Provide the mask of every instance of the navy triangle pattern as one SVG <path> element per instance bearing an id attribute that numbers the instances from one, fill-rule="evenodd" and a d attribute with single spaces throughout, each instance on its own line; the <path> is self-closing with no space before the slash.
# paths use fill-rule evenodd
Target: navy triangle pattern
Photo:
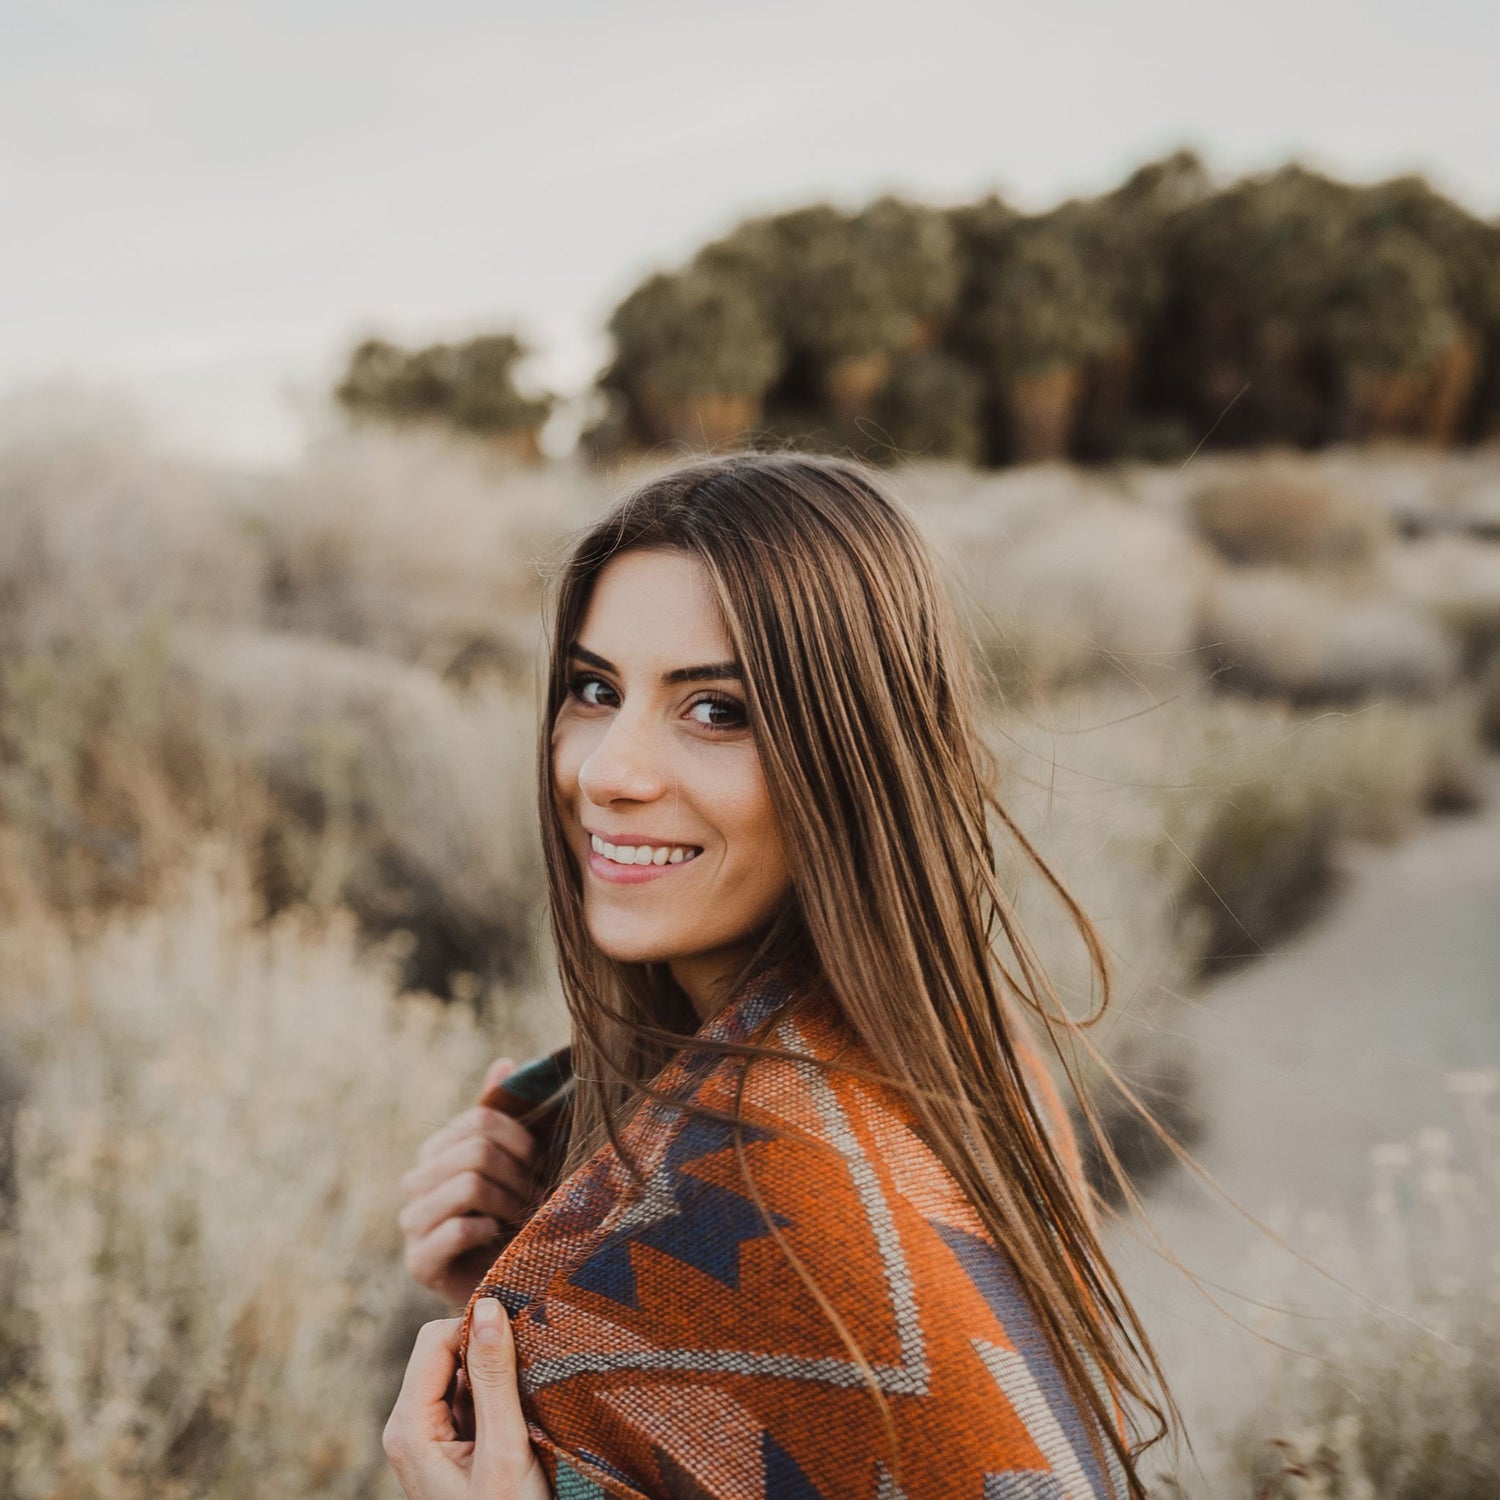
<path id="1" fill-rule="evenodd" d="M 648 1226 L 623 1229 L 605 1239 L 568 1279 L 570 1285 L 598 1294 L 632 1310 L 639 1307 L 637 1283 L 630 1248 L 637 1244 L 649 1246 L 703 1272 L 731 1290 L 739 1290 L 740 1246 L 769 1232 L 759 1209 L 745 1196 L 682 1172 L 689 1163 L 733 1146 L 734 1125 L 696 1116 L 683 1126 L 665 1153 L 671 1194 L 677 1212 Z M 746 1143 L 774 1138 L 772 1131 L 743 1124 L 741 1131 Z M 771 1220 L 780 1229 L 793 1221 L 774 1211 Z"/>
<path id="2" fill-rule="evenodd" d="M 762 1433 L 763 1494 L 773 1500 L 823 1500 L 822 1493 L 815 1487 L 795 1460 L 782 1448 L 768 1430 Z"/>
<path id="3" fill-rule="evenodd" d="M 634 1241 L 634 1232 L 626 1231 L 609 1237 L 586 1259 L 569 1279 L 570 1285 L 598 1294 L 633 1309 L 639 1307 L 636 1281 L 630 1257 L 630 1246 Z"/>
<path id="4" fill-rule="evenodd" d="M 676 1173 L 689 1162 L 720 1151 L 734 1149 L 735 1127 L 731 1123 L 695 1114 L 688 1119 L 678 1131 L 666 1153 L 666 1164 Z M 742 1139 L 747 1145 L 775 1138 L 770 1130 L 742 1122 L 738 1130 Z"/>
<path id="5" fill-rule="evenodd" d="M 513 1319 L 534 1300 L 524 1292 L 492 1282 L 494 1289 L 493 1293 L 505 1308 L 509 1317 Z"/>
<path id="6" fill-rule="evenodd" d="M 694 1048 L 689 1041 L 678 1055 L 683 1081 L 688 1084 L 697 1085 L 723 1058 L 723 1054 L 707 1048 Z"/>
<path id="7" fill-rule="evenodd" d="M 635 1242 L 652 1247 L 708 1275 L 732 1291 L 739 1288 L 740 1249 L 742 1244 L 770 1233 L 760 1210 L 746 1197 L 713 1184 L 697 1181 L 677 1201 L 684 1211 L 637 1232 Z M 786 1227 L 792 1220 L 773 1211 L 771 1218 L 778 1228 Z"/>

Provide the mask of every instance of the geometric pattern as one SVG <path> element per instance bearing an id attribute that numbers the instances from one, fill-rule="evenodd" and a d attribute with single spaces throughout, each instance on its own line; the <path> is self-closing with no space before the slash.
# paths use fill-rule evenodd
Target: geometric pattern
<path id="1" fill-rule="evenodd" d="M 830 999 L 797 992 L 773 970 L 702 1024 L 699 1038 L 769 1043 L 797 1057 L 755 1061 L 745 1076 L 739 1125 L 729 1119 L 744 1060 L 685 1046 L 654 1082 L 666 1099 L 646 1101 L 622 1133 L 646 1178 L 634 1182 L 609 1144 L 559 1186 L 510 1240 L 470 1302 L 460 1339 L 463 1353 L 476 1298 L 495 1293 L 510 1310 L 527 1431 L 560 1500 L 1082 1500 L 1124 1495 L 1124 1476 L 1106 1445 L 1102 1467 L 1089 1440 L 1090 1415 L 1075 1408 L 1009 1263 L 896 1094 L 815 1064 L 837 1056 L 857 1067 L 875 1067 Z M 1035 1056 L 1022 1056 L 1067 1160 L 1078 1162 L 1067 1120 Z M 880 1392 L 899 1441 L 896 1454 L 871 1386 Z M 799 1264 L 828 1303 L 824 1308 L 797 1270 Z"/>

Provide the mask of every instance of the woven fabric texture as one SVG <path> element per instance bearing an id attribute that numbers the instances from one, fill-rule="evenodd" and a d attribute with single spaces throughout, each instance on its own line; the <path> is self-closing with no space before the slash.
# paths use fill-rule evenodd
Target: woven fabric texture
<path id="1" fill-rule="evenodd" d="M 801 1062 L 757 1060 L 748 1072 L 739 1133 L 751 1178 L 773 1222 L 867 1357 L 900 1440 L 900 1479 L 891 1471 L 888 1433 L 860 1366 L 775 1239 L 743 1176 L 733 1127 L 666 1102 L 645 1104 L 623 1133 L 648 1178 L 637 1188 L 608 1145 L 562 1183 L 507 1245 L 469 1303 L 462 1334 L 479 1295 L 497 1294 L 511 1315 L 527 1426 L 559 1500 L 606 1496 L 679 1500 L 1094 1500 L 1126 1492 L 1117 1463 L 1102 1469 L 1008 1262 L 895 1093 Z M 873 1063 L 831 1002 L 790 1007 L 791 989 L 774 974 L 743 993 L 701 1027 L 700 1037 L 746 1040 L 873 1069 Z M 732 1113 L 741 1060 L 685 1049 L 656 1082 L 672 1099 Z M 1056 1094 L 1033 1056 L 1034 1088 L 1075 1171 L 1078 1153 Z"/>

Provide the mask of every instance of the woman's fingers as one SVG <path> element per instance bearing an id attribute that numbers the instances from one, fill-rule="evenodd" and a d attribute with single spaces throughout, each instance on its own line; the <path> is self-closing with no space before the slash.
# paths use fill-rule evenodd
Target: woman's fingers
<path id="1" fill-rule="evenodd" d="M 486 1296 L 476 1302 L 470 1325 L 467 1361 L 475 1424 L 472 1476 L 475 1495 L 505 1496 L 509 1500 L 550 1500 L 545 1474 L 531 1445 L 520 1401 L 514 1340 L 508 1316 L 497 1298 Z"/>
<path id="2" fill-rule="evenodd" d="M 415 1280 L 453 1302 L 465 1300 L 485 1268 L 484 1253 L 492 1254 L 503 1224 L 514 1225 L 523 1220 L 536 1201 L 541 1150 L 535 1135 L 513 1117 L 483 1104 L 462 1112 L 420 1144 L 415 1165 L 402 1177 L 403 1205 L 397 1219 L 404 1239 L 404 1263 Z M 501 1058 L 490 1066 L 483 1084 L 489 1098 L 515 1068 L 510 1059 Z"/>
<path id="3" fill-rule="evenodd" d="M 482 1105 L 475 1105 L 463 1111 L 426 1139 L 418 1148 L 417 1156 L 419 1165 L 446 1149 L 455 1141 L 468 1136 L 477 1136 L 490 1140 L 526 1165 L 534 1160 L 538 1152 L 535 1136 L 512 1116 Z"/>
<path id="4" fill-rule="evenodd" d="M 448 1219 L 424 1236 L 408 1239 L 404 1253 L 404 1264 L 409 1274 L 420 1284 L 446 1294 L 445 1284 L 455 1261 L 470 1251 L 495 1241 L 501 1232 L 498 1222 L 487 1216 L 462 1216 Z"/>
<path id="5" fill-rule="evenodd" d="M 447 1218 L 475 1213 L 501 1220 L 517 1219 L 524 1215 L 527 1201 L 520 1192 L 499 1185 L 478 1172 L 462 1172 L 405 1206 L 398 1215 L 398 1225 L 407 1238 L 424 1236 Z"/>
<path id="6" fill-rule="evenodd" d="M 382 1434 L 383 1449 L 393 1465 L 399 1466 L 423 1454 L 430 1443 L 452 1441 L 456 1436 L 447 1396 L 457 1368 L 461 1318 L 436 1320 L 423 1325 L 417 1335 L 396 1402 Z"/>
<path id="7" fill-rule="evenodd" d="M 457 1139 L 404 1174 L 401 1180 L 402 1193 L 408 1202 L 414 1201 L 448 1180 L 466 1172 L 475 1172 L 523 1196 L 529 1196 L 535 1183 L 532 1165 L 518 1159 L 514 1152 L 483 1136 L 466 1136 Z"/>

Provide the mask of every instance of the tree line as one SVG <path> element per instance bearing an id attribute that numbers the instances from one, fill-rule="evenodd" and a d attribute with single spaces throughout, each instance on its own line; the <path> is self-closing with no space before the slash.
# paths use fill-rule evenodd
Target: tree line
<path id="1" fill-rule="evenodd" d="M 685 266 L 649 275 L 624 298 L 608 320 L 614 355 L 597 380 L 599 412 L 583 441 L 600 458 L 665 444 L 715 448 L 753 442 L 851 451 L 875 460 L 920 455 L 984 465 L 1051 459 L 1171 458 L 1196 446 L 1321 445 L 1392 437 L 1444 445 L 1500 437 L 1500 223 L 1479 219 L 1415 175 L 1352 185 L 1296 164 L 1222 185 L 1186 150 L 1140 168 L 1113 191 L 1025 214 L 995 196 L 952 208 L 886 196 L 852 212 L 824 203 L 749 219 L 701 248 Z M 410 351 L 372 340 L 357 349 L 337 396 L 353 412 L 396 420 L 431 419 L 527 445 L 556 398 L 520 396 L 513 374 L 526 349 L 510 334 Z"/>

